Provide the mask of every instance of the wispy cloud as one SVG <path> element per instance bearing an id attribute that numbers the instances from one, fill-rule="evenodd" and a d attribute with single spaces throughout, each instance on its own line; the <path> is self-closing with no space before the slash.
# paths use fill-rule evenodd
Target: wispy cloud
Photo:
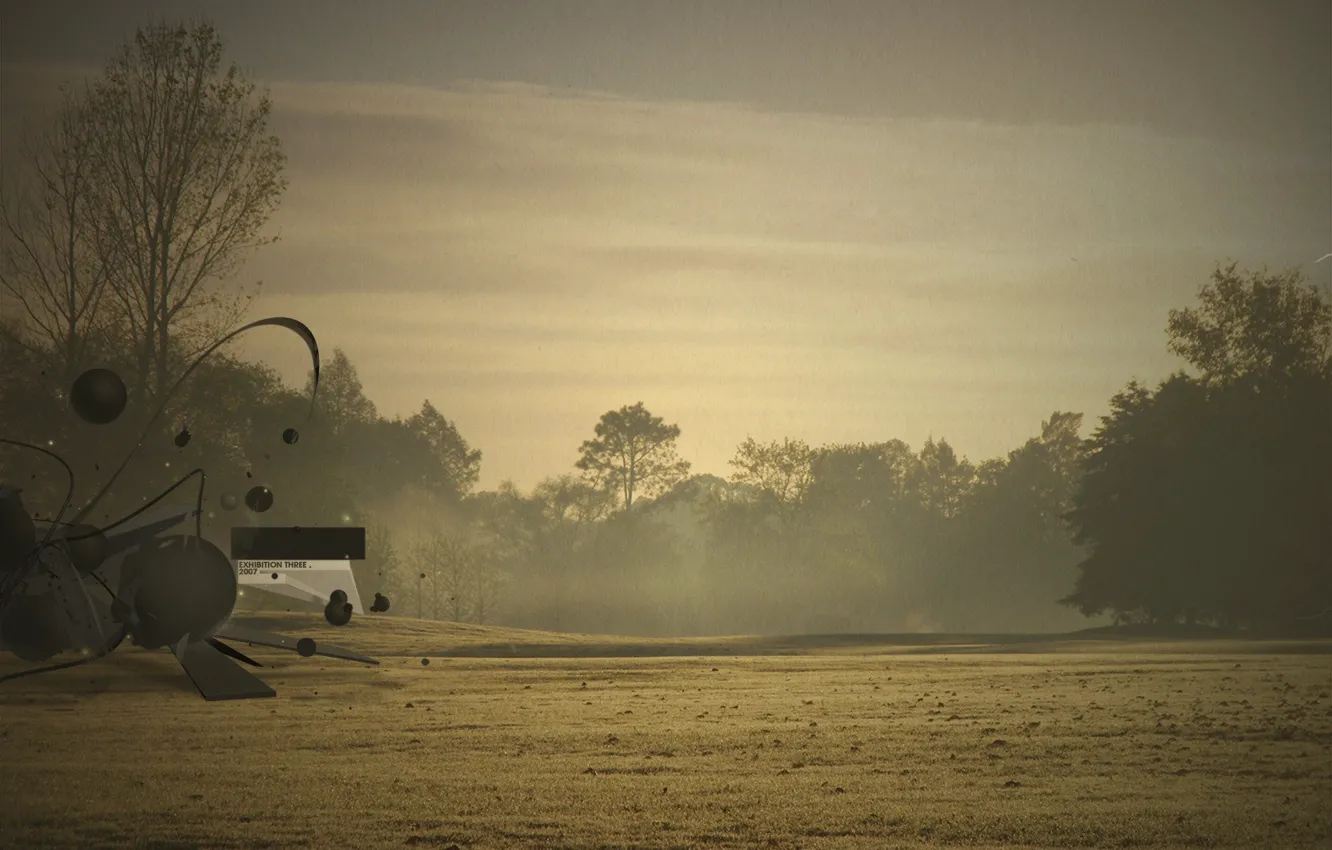
<path id="1" fill-rule="evenodd" d="M 718 471 L 745 433 L 826 440 L 947 435 L 973 456 L 999 453 L 1023 438 L 1056 406 L 1100 413 L 1107 395 L 1133 373 L 1152 376 L 1167 365 L 1161 332 L 1165 309 L 1189 299 L 1217 259 L 1283 265 L 1323 249 L 1332 212 L 1330 163 L 1257 156 L 1202 139 L 1167 138 L 1130 126 L 1013 126 L 960 121 L 865 119 L 766 112 L 739 105 L 633 100 L 601 94 L 479 81 L 444 91 L 396 85 L 272 83 L 276 128 L 288 152 L 291 186 L 273 225 L 283 238 L 248 263 L 243 275 L 266 280 L 262 310 L 301 314 L 328 345 L 348 349 L 381 409 L 401 412 L 429 395 L 486 453 L 485 480 L 513 477 L 526 484 L 563 468 L 602 410 L 641 399 L 686 429 L 685 447 L 701 467 Z M 24 79 L 47 81 L 20 100 L 24 111 L 38 108 L 61 69 L 27 68 Z M 285 364 L 287 354 L 259 340 L 251 350 Z M 20 78 L 7 65 L 5 98 Z"/>

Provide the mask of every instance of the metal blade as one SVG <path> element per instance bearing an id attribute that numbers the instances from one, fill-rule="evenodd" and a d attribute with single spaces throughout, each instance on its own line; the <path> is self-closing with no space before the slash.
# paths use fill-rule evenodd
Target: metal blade
<path id="1" fill-rule="evenodd" d="M 190 641 L 188 635 L 172 647 L 172 651 L 203 697 L 208 701 L 272 697 L 277 694 L 273 689 L 217 650 L 207 641 Z"/>
<path id="2" fill-rule="evenodd" d="M 298 652 L 297 639 L 273 633 L 234 624 L 227 624 L 215 633 L 213 637 Z M 369 664 L 378 665 L 378 661 L 343 648 L 316 641 L 315 655 L 342 659 Z"/>
<path id="3" fill-rule="evenodd" d="M 140 518 L 132 524 L 128 523 L 115 532 L 106 535 L 105 559 L 150 541 L 158 534 L 178 524 L 194 514 L 194 510 L 169 509 L 151 513 L 145 518 Z"/>

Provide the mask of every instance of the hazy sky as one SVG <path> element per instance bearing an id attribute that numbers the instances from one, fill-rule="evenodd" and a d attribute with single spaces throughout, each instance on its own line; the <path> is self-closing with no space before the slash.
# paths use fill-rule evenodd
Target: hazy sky
<path id="1" fill-rule="evenodd" d="M 266 282 L 254 314 L 289 314 L 309 323 L 325 349 L 345 348 L 382 413 L 408 413 L 428 396 L 484 454 L 482 485 L 512 477 L 521 487 L 568 470 L 602 411 L 639 401 L 684 429 L 679 448 L 698 470 L 727 474 L 726 461 L 746 435 L 823 442 L 944 437 L 976 461 L 1017 447 L 1055 409 L 1085 411 L 1090 427 L 1130 376 L 1155 380 L 1179 364 L 1164 351 L 1165 311 L 1189 303 L 1217 261 L 1307 267 L 1320 282 L 1332 278 L 1332 262 L 1309 264 L 1332 249 L 1332 3 L 1311 2 L 1002 2 L 604 2 L 154 2 L 6 4 L 0 30 L 0 142 L 7 160 L 17 130 L 41 110 L 57 80 L 95 68 L 145 21 L 201 13 L 218 24 L 233 59 L 270 89 L 292 181 L 273 225 L 282 240 L 253 257 L 241 276 Z M 256 333 L 245 349 L 300 380 L 301 353 L 284 335 Z"/>

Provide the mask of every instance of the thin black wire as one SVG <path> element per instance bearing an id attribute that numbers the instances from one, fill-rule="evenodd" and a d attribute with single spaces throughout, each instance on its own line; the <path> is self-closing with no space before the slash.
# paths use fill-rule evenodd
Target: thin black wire
<path id="1" fill-rule="evenodd" d="M 202 515 L 202 505 L 206 480 L 206 472 L 201 468 L 196 468 L 183 476 L 155 498 L 143 505 L 124 517 L 106 526 L 80 535 L 63 538 L 71 541 L 86 539 L 122 525 L 155 505 L 195 474 L 200 476 L 199 487 L 196 500 L 196 536 L 202 537 L 201 519 Z"/>
<path id="2" fill-rule="evenodd" d="M 312 417 L 319 379 L 319 358 L 317 341 L 307 326 L 297 320 L 285 317 L 271 317 L 254 321 L 226 335 L 200 354 L 167 391 L 158 409 L 149 420 L 141 436 L 122 462 L 99 491 L 76 515 L 74 522 L 78 522 L 92 510 L 120 475 L 151 432 L 153 426 L 165 411 L 169 403 L 185 380 L 212 353 L 237 336 L 253 328 L 272 325 L 286 328 L 296 333 L 305 341 L 313 359 L 313 377 L 310 409 L 307 418 Z"/>
<path id="3" fill-rule="evenodd" d="M 128 633 L 126 627 L 122 625 L 112 640 L 108 643 L 97 653 L 70 661 L 34 668 L 0 676 L 0 683 L 36 674 L 71 668 L 97 660 L 110 654 L 121 644 Z M 90 573 L 107 591 L 113 599 L 117 598 L 102 578 L 94 573 Z"/>
<path id="4" fill-rule="evenodd" d="M 78 524 L 96 505 L 123 471 L 138 450 L 169 402 L 186 378 L 214 351 L 239 334 L 252 328 L 268 325 L 282 326 L 294 331 L 306 342 L 313 358 L 313 377 L 310 410 L 307 416 L 312 416 L 319 382 L 319 358 L 317 342 L 309 328 L 299 321 L 284 317 L 273 317 L 252 322 L 224 337 L 202 353 L 185 371 L 168 391 L 161 405 L 148 422 L 142 435 L 110 478 L 74 518 L 71 525 Z M 206 475 L 201 468 L 188 473 L 156 498 L 111 525 L 97 531 L 66 539 L 73 540 L 84 539 L 128 521 L 154 505 L 196 473 L 200 474 L 200 486 L 196 502 L 196 536 L 202 538 L 202 503 Z M 38 446 L 1 438 L 0 442 L 26 447 L 53 457 L 66 469 L 69 481 L 65 501 L 48 530 L 41 544 L 31 551 L 36 552 L 48 544 L 50 536 L 68 508 L 73 492 L 73 472 L 63 458 Z M 105 656 L 115 649 L 124 638 L 127 631 L 122 627 L 117 639 L 98 654 L 72 661 L 0 676 L 0 682 L 35 674 L 74 667 Z M 0 585 L 0 611 L 6 606 L 5 598 L 10 588 Z M 15 578 L 7 583 L 13 584 L 20 579 Z M 14 575 L 19 576 L 22 571 L 15 571 Z"/>
<path id="5" fill-rule="evenodd" d="M 71 661 L 17 672 L 0 676 L 0 683 L 31 675 L 65 669 L 85 664 L 103 657 L 111 651 L 107 650 L 96 655 L 92 655 Z"/>
<path id="6" fill-rule="evenodd" d="M 200 476 L 199 488 L 196 499 L 196 536 L 202 537 L 201 519 L 202 515 L 202 504 L 206 481 L 206 472 L 201 468 L 196 468 L 171 485 L 155 498 L 124 517 L 109 525 L 83 534 L 64 537 L 61 540 L 74 541 L 87 539 L 124 524 L 155 505 L 195 474 Z M 23 556 L 24 561 L 31 557 L 42 549 L 55 544 L 48 539 L 55 523 L 73 528 L 74 523 L 65 523 L 58 520 L 52 520 L 52 529 L 48 530 L 47 538 Z"/>
<path id="7" fill-rule="evenodd" d="M 196 468 L 185 475 L 152 500 L 106 528 L 113 528 L 126 522 L 155 505 L 196 474 L 200 477 L 199 487 L 196 502 L 196 535 L 202 537 L 201 526 L 202 504 L 206 480 L 206 474 L 202 468 Z M 50 665 L 0 676 L 0 683 L 25 676 L 71 668 L 104 657 L 112 652 L 123 640 L 126 635 L 126 629 L 122 626 L 120 631 L 114 642 L 97 654 L 67 662 Z M 110 594 L 113 600 L 120 600 L 98 573 L 94 570 L 88 573 Z M 79 540 L 94 536 L 103 530 L 96 530 L 86 534 L 65 538 L 67 540 Z"/>

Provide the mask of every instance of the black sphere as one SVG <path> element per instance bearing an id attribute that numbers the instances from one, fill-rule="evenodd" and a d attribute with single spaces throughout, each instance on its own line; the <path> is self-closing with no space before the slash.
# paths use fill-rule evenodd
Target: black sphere
<path id="1" fill-rule="evenodd" d="M 189 442 L 192 435 L 188 428 L 184 428 L 174 437 L 174 442 L 177 447 L 184 448 Z"/>
<path id="2" fill-rule="evenodd" d="M 78 525 L 67 529 L 62 535 L 71 563 L 81 572 L 89 572 L 98 568 L 106 558 L 107 540 L 103 532 L 94 526 L 86 525 Z"/>
<path id="3" fill-rule="evenodd" d="M 353 608 L 351 604 L 347 602 L 342 602 L 330 601 L 326 607 L 324 613 L 326 620 L 330 625 L 339 626 L 343 626 L 350 622 L 353 612 Z"/>
<path id="4" fill-rule="evenodd" d="M 271 490 L 263 486 L 255 486 L 248 491 L 245 498 L 247 506 L 252 510 L 260 513 L 265 512 L 271 508 L 274 502 L 274 498 Z"/>
<path id="5" fill-rule="evenodd" d="M 317 646 L 315 640 L 307 637 L 297 640 L 297 653 L 303 657 L 312 657 L 317 652 Z"/>
<path id="6" fill-rule="evenodd" d="M 283 441 L 289 445 L 297 443 L 299 439 L 299 432 L 294 428 L 288 428 L 283 431 L 282 437 Z"/>
<path id="7" fill-rule="evenodd" d="M 32 552 L 37 543 L 37 538 L 35 525 L 23 505 L 18 490 L 0 488 L 0 531 L 0 575 L 9 570 L 15 570 L 19 568 L 24 557 Z"/>
<path id="8" fill-rule="evenodd" d="M 27 662 L 42 662 L 72 646 L 59 612 L 56 598 L 50 592 L 37 594 L 20 594 L 12 597 L 9 604 L 0 616 L 0 637 L 3 641 L 5 649 Z"/>
<path id="9" fill-rule="evenodd" d="M 125 409 L 127 402 L 127 389 L 122 379 L 113 371 L 101 367 L 84 371 L 74 382 L 69 393 L 70 402 L 76 413 L 87 422 L 98 425 L 107 424 L 117 419 Z"/>
<path id="10" fill-rule="evenodd" d="M 203 639 L 213 634 L 231 614 L 237 597 L 237 576 L 229 560 L 219 549 L 204 539 L 192 536 L 174 535 L 156 539 L 124 559 L 122 588 L 133 588 L 133 603 L 138 622 L 134 631 L 135 644 L 150 648 L 172 646 L 187 634 L 195 639 Z"/>

